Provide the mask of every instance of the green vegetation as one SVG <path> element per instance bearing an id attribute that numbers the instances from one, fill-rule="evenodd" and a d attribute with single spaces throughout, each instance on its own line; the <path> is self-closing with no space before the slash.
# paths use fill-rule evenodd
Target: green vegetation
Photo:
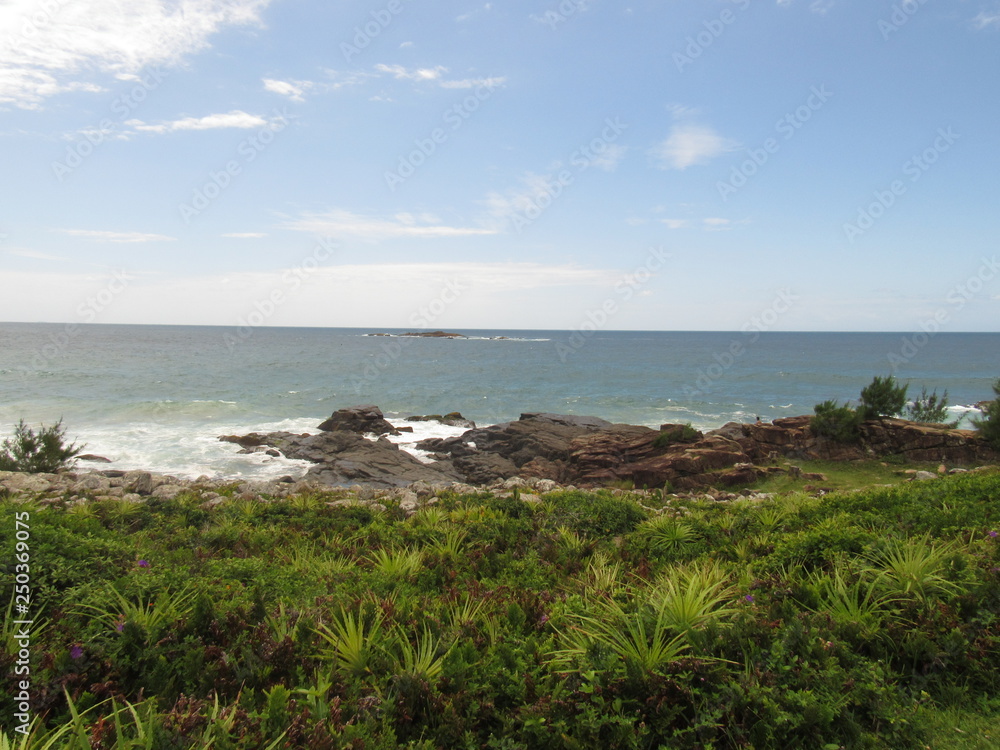
<path id="1" fill-rule="evenodd" d="M 814 406 L 815 415 L 811 418 L 810 427 L 814 433 L 825 436 L 842 443 L 854 443 L 860 439 L 859 427 L 862 420 L 862 413 L 845 405 L 841 406 L 835 400 L 828 400 Z"/>
<path id="2" fill-rule="evenodd" d="M 993 384 L 993 390 L 996 398 L 985 405 L 983 418 L 972 419 L 974 425 L 982 436 L 994 447 L 1000 450 L 1000 378 Z"/>
<path id="3" fill-rule="evenodd" d="M 530 504 L 513 497 L 445 494 L 408 519 L 399 508 L 332 503 L 349 498 L 342 490 L 257 503 L 231 496 L 212 506 L 192 491 L 123 508 L 113 501 L 45 504 L 0 498 L 0 525 L 13 531 L 15 513 L 29 513 L 33 630 L 31 688 L 38 719 L 26 744 L 3 716 L 2 748 L 566 748 L 982 748 L 995 746 L 1000 668 L 1000 473 L 992 471 L 814 497 L 794 491 L 768 499 L 724 503 L 606 491 L 556 491 Z M 16 694 L 14 627 L 0 633 L 0 689 Z M 866 478 L 896 477 L 894 468 L 874 464 L 830 479 L 845 486 Z M 13 561 L 15 540 L 9 532 L 0 544 L 0 561 Z M 14 603 L 13 575 L 0 584 L 0 601 Z"/>
<path id="4" fill-rule="evenodd" d="M 661 430 L 660 434 L 656 437 L 653 444 L 656 448 L 665 449 L 675 444 L 693 443 L 700 439 L 701 434 L 688 423 L 683 425 L 673 425 Z"/>
<path id="5" fill-rule="evenodd" d="M 22 419 L 15 428 L 14 437 L 4 440 L 0 453 L 0 470 L 33 473 L 53 473 L 70 466 L 74 458 L 82 452 L 82 447 L 78 447 L 74 444 L 66 445 L 65 432 L 61 420 L 48 428 L 43 425 L 37 435 Z"/>
<path id="6" fill-rule="evenodd" d="M 859 412 L 863 415 L 862 419 L 873 419 L 885 417 L 896 417 L 903 413 L 907 403 L 906 397 L 908 386 L 899 384 L 892 375 L 885 377 L 875 376 L 872 382 L 861 390 Z"/>
<path id="7" fill-rule="evenodd" d="M 937 424 L 946 424 L 951 427 L 957 427 L 959 420 L 947 422 L 947 416 L 948 394 L 947 389 L 940 398 L 935 391 L 929 395 L 925 386 L 922 390 L 921 396 L 914 400 L 913 404 L 907 407 L 907 417 L 911 420 L 919 422 Z"/>

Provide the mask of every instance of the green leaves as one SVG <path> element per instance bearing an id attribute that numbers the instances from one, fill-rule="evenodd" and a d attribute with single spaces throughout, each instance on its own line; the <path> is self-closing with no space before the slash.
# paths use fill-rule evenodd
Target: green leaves
<path id="1" fill-rule="evenodd" d="M 79 447 L 75 444 L 65 445 L 65 430 L 60 419 L 55 425 L 47 427 L 43 425 L 37 435 L 22 419 L 15 428 L 14 436 L 4 441 L 0 450 L 0 470 L 33 473 L 53 473 L 70 466 L 74 458 L 82 452 L 83 446 Z"/>

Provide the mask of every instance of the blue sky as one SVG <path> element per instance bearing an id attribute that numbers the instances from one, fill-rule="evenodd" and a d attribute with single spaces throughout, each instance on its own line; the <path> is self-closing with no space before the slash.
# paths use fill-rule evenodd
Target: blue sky
<path id="1" fill-rule="evenodd" d="M 516 3 L 280 0 L 14 0 L 0 6 L 0 206 L 0 321 L 468 328 L 736 330 L 755 325 L 771 330 L 996 331 L 1000 301 L 998 181 L 1000 170 L 1000 0 L 847 3 L 840 0 L 542 0 Z"/>

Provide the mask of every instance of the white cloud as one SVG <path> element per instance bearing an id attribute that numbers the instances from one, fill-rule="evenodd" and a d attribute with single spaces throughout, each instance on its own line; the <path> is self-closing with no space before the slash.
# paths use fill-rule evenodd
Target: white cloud
<path id="1" fill-rule="evenodd" d="M 208 48 L 210 36 L 229 26 L 260 24 L 260 13 L 271 0 L 131 0 L 126 3 L 114 0 L 53 0 L 47 3 L 36 0 L 9 0 L 0 5 L 0 29 L 8 30 L 0 47 L 0 102 L 28 109 L 38 108 L 48 98 L 69 91 L 102 91 L 101 76 L 112 76 L 124 81 L 148 66 L 174 66 L 187 56 Z"/>
<path id="2" fill-rule="evenodd" d="M 660 220 L 660 222 L 666 225 L 669 229 L 674 230 L 685 228 L 688 226 L 688 221 L 683 219 L 675 219 L 665 218 Z"/>
<path id="3" fill-rule="evenodd" d="M 809 5 L 809 9 L 813 12 L 822 15 L 824 15 L 836 5 L 837 0 L 812 0 Z M 777 5 L 784 7 L 789 7 L 796 0 L 777 0 Z"/>
<path id="4" fill-rule="evenodd" d="M 704 163 L 716 157 L 734 150 L 738 147 L 737 143 L 718 134 L 715 130 L 708 126 L 689 123 L 680 123 L 674 125 L 668 137 L 652 149 L 651 153 L 664 169 L 674 169 L 683 170 L 690 166 Z"/>
<path id="5" fill-rule="evenodd" d="M 993 28 L 1000 28 L 1000 9 L 996 9 L 992 11 L 983 11 L 979 13 L 973 21 L 974 27 L 978 30 L 983 30 Z"/>
<path id="6" fill-rule="evenodd" d="M 506 77 L 490 77 L 488 78 L 477 78 L 454 80 L 444 80 L 440 81 L 440 87 L 448 89 L 463 89 L 476 88 L 483 86 L 492 89 L 506 84 Z"/>
<path id="7" fill-rule="evenodd" d="M 315 86 L 315 82 L 309 81 L 284 81 L 273 79 L 263 79 L 264 90 L 287 97 L 293 101 L 299 102 L 303 102 L 304 98 L 303 94 Z"/>
<path id="8" fill-rule="evenodd" d="M 426 238 L 456 237 L 495 234 L 497 230 L 488 228 L 451 226 L 442 224 L 436 216 L 425 214 L 398 213 L 391 217 L 366 216 L 339 209 L 334 209 L 324 213 L 305 213 L 285 223 L 285 227 L 297 231 L 302 231 L 324 236 L 350 236 L 373 241 L 403 237 Z"/>
<path id="9" fill-rule="evenodd" d="M 590 159 L 589 164 L 597 167 L 605 171 L 614 171 L 627 153 L 628 147 L 617 144 L 610 144 L 605 149 L 603 153 L 595 155 Z"/>
<path id="10" fill-rule="evenodd" d="M 375 69 L 380 72 L 390 74 L 398 80 L 431 81 L 439 80 L 443 73 L 447 72 L 447 68 L 441 66 L 437 66 L 433 68 L 426 68 L 408 69 L 401 65 L 396 65 L 376 64 Z"/>
<path id="11" fill-rule="evenodd" d="M 484 202 L 497 230 L 516 218 L 531 215 L 542 206 L 547 206 L 552 203 L 555 190 L 555 180 L 552 176 L 528 172 L 521 178 L 522 186 L 502 192 L 492 191 L 487 195 Z"/>
<path id="12" fill-rule="evenodd" d="M 29 249 L 25 248 L 11 248 L 4 251 L 6 254 L 33 259 L 52 261 L 65 261 L 69 259 L 59 256 L 55 256 Z"/>
<path id="13" fill-rule="evenodd" d="M 156 124 L 149 124 L 137 119 L 128 120 L 124 123 L 138 131 L 146 132 L 161 133 L 191 130 L 204 130 L 226 128 L 239 128 L 243 129 L 264 127 L 268 125 L 268 121 L 260 116 L 247 113 L 240 110 L 234 110 L 228 113 L 212 114 L 198 118 L 188 117 Z"/>
<path id="14" fill-rule="evenodd" d="M 226 233 L 221 235 L 221 237 L 243 239 L 254 239 L 267 237 L 268 233 L 248 232 L 242 233 Z"/>
<path id="15" fill-rule="evenodd" d="M 140 243 L 162 241 L 176 241 L 174 237 L 157 234 L 133 232 L 122 232 L 95 230 L 69 229 L 52 230 L 68 235 L 96 241 L 119 243 Z"/>

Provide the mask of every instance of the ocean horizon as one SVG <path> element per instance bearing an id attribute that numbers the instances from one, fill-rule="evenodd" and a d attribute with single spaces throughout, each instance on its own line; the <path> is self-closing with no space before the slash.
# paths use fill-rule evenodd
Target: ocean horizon
<path id="1" fill-rule="evenodd" d="M 238 455 L 238 447 L 217 441 L 222 434 L 280 430 L 311 432 L 337 408 L 376 403 L 391 421 L 401 425 L 406 416 L 460 412 L 480 426 L 514 420 L 527 411 L 599 416 L 610 421 L 655 426 L 665 423 L 690 423 L 702 431 L 737 422 L 810 414 L 815 404 L 828 399 L 853 400 L 874 375 L 892 374 L 909 386 L 909 396 L 948 391 L 951 417 L 966 421 L 977 403 L 993 397 L 991 386 L 1000 374 L 1000 333 L 889 333 L 857 332 L 524 330 L 446 329 L 465 338 L 405 337 L 406 328 L 304 328 L 98 324 L 0 323 L 0 434 L 8 436 L 20 418 L 32 425 L 62 420 L 70 438 L 113 463 L 90 466 L 150 470 L 187 477 L 262 479 L 305 473 L 304 463 L 260 455 Z M 395 439 L 408 449 L 421 438 L 462 432 L 436 423 L 417 422 L 414 434 Z"/>

